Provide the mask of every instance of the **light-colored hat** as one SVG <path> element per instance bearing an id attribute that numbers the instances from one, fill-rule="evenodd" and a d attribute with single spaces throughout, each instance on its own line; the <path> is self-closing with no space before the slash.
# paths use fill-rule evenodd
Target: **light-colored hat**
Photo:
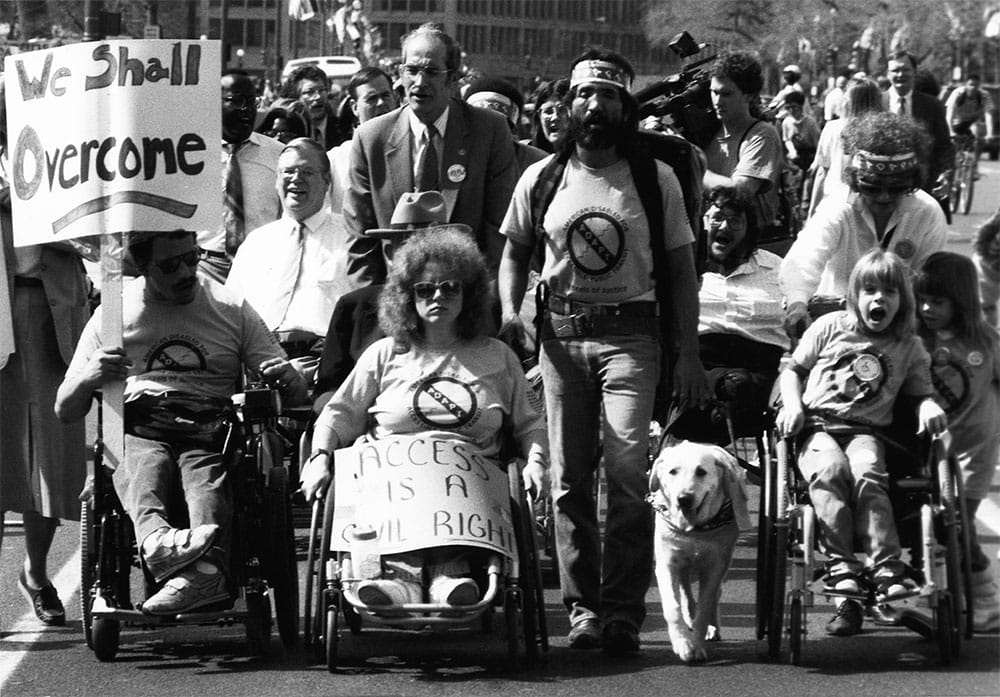
<path id="1" fill-rule="evenodd" d="M 397 202 L 392 215 L 389 228 L 379 228 L 366 230 L 365 235 L 372 237 L 397 239 L 419 230 L 445 225 L 447 214 L 444 198 L 441 191 L 405 192 Z M 453 226 L 468 229 L 468 226 L 457 224 Z"/>
<path id="2" fill-rule="evenodd" d="M 789 64 L 784 67 L 782 73 L 792 73 L 797 75 L 801 75 L 801 70 L 798 65 L 793 64 Z"/>

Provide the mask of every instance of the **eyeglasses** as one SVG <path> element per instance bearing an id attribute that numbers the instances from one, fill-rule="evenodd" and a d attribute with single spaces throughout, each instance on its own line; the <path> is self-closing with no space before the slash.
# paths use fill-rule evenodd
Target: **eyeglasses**
<path id="1" fill-rule="evenodd" d="M 315 98 L 325 98 L 329 95 L 329 91 L 326 89 L 320 88 L 318 89 L 310 89 L 304 90 L 300 92 L 300 98 L 310 99 Z"/>
<path id="2" fill-rule="evenodd" d="M 460 281 L 456 280 L 446 280 L 438 282 L 418 282 L 413 284 L 413 290 L 414 294 L 418 299 L 427 300 L 432 299 L 439 290 L 443 297 L 455 297 L 461 293 L 462 289 L 462 285 Z"/>
<path id="3" fill-rule="evenodd" d="M 447 69 L 443 69 L 430 66 L 420 66 L 408 64 L 401 65 L 402 74 L 410 78 L 415 78 L 421 74 L 430 79 L 434 79 L 446 75 L 451 71 Z"/>
<path id="4" fill-rule="evenodd" d="M 861 194 L 869 196 L 876 196 L 883 192 L 891 196 L 899 196 L 909 194 L 915 189 L 911 184 L 900 184 L 889 186 L 863 182 L 859 181 L 856 186 Z"/>
<path id="5" fill-rule="evenodd" d="M 260 106 L 262 99 L 253 95 L 243 94 L 230 94 L 222 98 L 223 103 L 228 106 L 238 109 L 244 109 L 252 106 L 255 108 Z"/>
<path id="6" fill-rule="evenodd" d="M 176 272 L 182 263 L 191 268 L 195 268 L 198 264 L 206 255 L 205 251 L 200 248 L 196 248 L 183 254 L 172 257 L 155 262 L 158 269 L 165 274 L 172 274 Z"/>
<path id="7" fill-rule="evenodd" d="M 307 167 L 295 167 L 293 168 L 285 168 L 278 170 L 284 179 L 289 179 L 293 178 L 297 175 L 307 178 L 316 176 L 320 174 L 320 170 Z"/>
<path id="8" fill-rule="evenodd" d="M 742 214 L 732 215 L 727 215 L 720 213 L 706 215 L 706 220 L 709 226 L 720 227 L 723 223 L 727 223 L 729 227 L 740 228 L 745 226 L 745 219 Z"/>

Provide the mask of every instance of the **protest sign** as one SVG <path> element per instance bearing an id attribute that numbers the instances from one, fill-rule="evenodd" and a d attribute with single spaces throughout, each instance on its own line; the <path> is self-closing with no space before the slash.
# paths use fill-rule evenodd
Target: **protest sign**
<path id="1" fill-rule="evenodd" d="M 331 549 L 348 551 L 355 527 L 372 526 L 379 534 L 379 550 L 382 555 L 446 545 L 472 546 L 494 551 L 512 558 L 517 558 L 506 472 L 497 461 L 483 456 L 474 445 L 464 441 L 428 436 L 407 437 L 396 436 L 339 450 L 335 453 L 335 504 Z"/>
<path id="2" fill-rule="evenodd" d="M 5 60 L 14 246 L 24 246 L 93 235 L 141 230 L 215 229 L 222 217 L 221 160 L 220 48 L 218 42 L 175 40 L 123 40 L 77 44 L 9 56 Z"/>

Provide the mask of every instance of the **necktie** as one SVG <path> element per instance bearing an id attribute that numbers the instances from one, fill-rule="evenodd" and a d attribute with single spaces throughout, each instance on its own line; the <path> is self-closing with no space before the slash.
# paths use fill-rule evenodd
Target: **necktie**
<path id="1" fill-rule="evenodd" d="M 437 132 L 436 127 L 432 124 L 426 126 L 421 149 L 418 156 L 416 191 L 423 191 L 440 190 L 439 181 L 439 162 L 437 150 L 434 142 Z"/>
<path id="2" fill-rule="evenodd" d="M 278 294 L 275 307 L 274 328 L 280 328 L 288 312 L 301 271 L 304 248 L 304 235 L 307 229 L 304 223 L 297 222 L 291 235 L 294 246 L 288 245 L 288 256 L 281 270 L 277 285 Z"/>
<path id="3" fill-rule="evenodd" d="M 229 153 L 223 172 L 225 187 L 223 219 L 226 237 L 226 252 L 232 257 L 246 236 L 243 190 L 240 167 L 236 154 L 242 144 L 225 143 L 225 147 Z"/>
<path id="4" fill-rule="evenodd" d="M 897 113 L 902 115 L 906 114 L 906 96 L 900 96 L 898 102 L 898 109 Z"/>

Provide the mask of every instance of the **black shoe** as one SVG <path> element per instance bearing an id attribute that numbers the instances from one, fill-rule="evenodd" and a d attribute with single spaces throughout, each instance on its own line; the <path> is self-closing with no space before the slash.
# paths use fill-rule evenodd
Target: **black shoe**
<path id="1" fill-rule="evenodd" d="M 612 655 L 621 655 L 638 652 L 640 644 L 638 631 L 630 624 L 621 620 L 614 620 L 604 627 L 602 634 L 602 643 L 604 651 Z"/>
<path id="2" fill-rule="evenodd" d="M 863 621 L 863 610 L 861 604 L 852 600 L 847 600 L 840 605 L 835 614 L 826 625 L 825 629 L 828 634 L 836 636 L 851 636 L 860 633 Z"/>
<path id="3" fill-rule="evenodd" d="M 594 618 L 586 618 L 573 625 L 568 635 L 569 644 L 569 648 L 574 649 L 595 649 L 600 645 L 601 639 L 601 634 L 598 621 Z"/>
<path id="4" fill-rule="evenodd" d="M 28 587 L 26 573 L 22 570 L 18 580 L 18 585 L 22 593 L 31 605 L 38 620 L 48 626 L 63 626 L 65 622 L 65 609 L 59 598 L 55 588 L 50 583 L 39 590 Z"/>

